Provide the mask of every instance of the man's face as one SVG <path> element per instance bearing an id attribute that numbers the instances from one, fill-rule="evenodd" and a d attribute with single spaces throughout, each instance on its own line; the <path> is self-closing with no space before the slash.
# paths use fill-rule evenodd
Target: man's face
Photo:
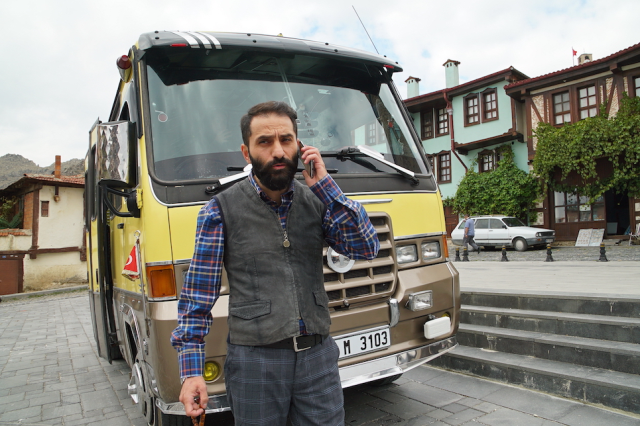
<path id="1" fill-rule="evenodd" d="M 289 187 L 297 170 L 298 156 L 298 145 L 291 120 L 285 115 L 268 114 L 254 117 L 250 123 L 251 135 L 249 139 L 249 149 L 243 143 L 242 151 L 246 160 L 252 164 L 254 173 L 260 184 L 272 191 L 282 191 Z"/>

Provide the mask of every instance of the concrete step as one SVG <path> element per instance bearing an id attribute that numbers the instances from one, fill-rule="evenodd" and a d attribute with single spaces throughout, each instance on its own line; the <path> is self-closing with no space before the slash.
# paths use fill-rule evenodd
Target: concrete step
<path id="1" fill-rule="evenodd" d="M 640 414 L 640 376 L 625 373 L 520 355 L 464 346 L 459 346 L 454 350 L 434 360 L 430 364 L 452 370 L 468 372 L 475 375 L 513 384 L 578 400 L 589 403 L 601 404 L 609 407 Z"/>
<path id="2" fill-rule="evenodd" d="M 538 292 L 517 293 L 502 291 L 479 291 L 462 291 L 461 296 L 461 303 L 467 305 L 497 307 L 527 310 L 535 310 L 594 315 L 617 316 L 635 318 L 640 318 L 640 299 L 634 297 L 589 295 L 585 294 L 577 295 L 573 293 L 542 294 Z"/>
<path id="3" fill-rule="evenodd" d="M 640 344 L 629 343 L 569 336 L 560 336 L 553 334 L 535 332 L 465 324 L 461 324 L 456 338 L 461 345 L 550 360 L 557 361 L 633 374 L 640 374 Z"/>
<path id="4" fill-rule="evenodd" d="M 605 340 L 638 344 L 640 340 L 640 318 L 634 318 L 573 313 L 551 312 L 536 310 L 512 309 L 481 306 L 462 305 L 461 314 L 461 323 L 536 332 Z"/>

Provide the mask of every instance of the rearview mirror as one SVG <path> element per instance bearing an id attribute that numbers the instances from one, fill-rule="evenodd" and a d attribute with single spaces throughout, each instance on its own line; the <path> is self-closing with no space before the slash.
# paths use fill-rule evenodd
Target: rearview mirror
<path id="1" fill-rule="evenodd" d="M 120 121 L 116 122 L 105 123 L 97 125 L 98 135 L 96 154 L 96 166 L 97 182 L 101 181 L 106 182 L 108 186 L 116 188 L 131 188 L 136 185 L 135 170 L 136 172 L 135 127 L 134 123 L 127 121 Z"/>

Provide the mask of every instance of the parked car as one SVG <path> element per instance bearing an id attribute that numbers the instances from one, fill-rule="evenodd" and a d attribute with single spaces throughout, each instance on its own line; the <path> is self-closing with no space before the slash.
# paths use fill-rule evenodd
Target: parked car
<path id="1" fill-rule="evenodd" d="M 513 247 L 518 251 L 526 251 L 529 246 L 544 246 L 555 241 L 555 231 L 546 229 L 527 226 L 515 217 L 493 216 L 482 216 L 470 217 L 469 220 L 475 220 L 475 235 L 474 240 L 480 246 L 491 247 L 504 245 Z M 462 246 L 464 234 L 465 222 L 463 218 L 454 230 L 451 236 L 453 244 Z"/>

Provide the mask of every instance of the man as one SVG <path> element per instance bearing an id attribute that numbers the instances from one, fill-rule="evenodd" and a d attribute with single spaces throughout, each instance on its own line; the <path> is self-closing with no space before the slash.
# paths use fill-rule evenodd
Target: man
<path id="1" fill-rule="evenodd" d="M 473 250 L 480 254 L 480 248 L 476 244 L 474 240 L 475 232 L 475 222 L 469 218 L 469 214 L 465 214 L 465 225 L 463 242 L 464 248 L 468 250 L 468 243 L 472 246 Z"/>
<path id="2" fill-rule="evenodd" d="M 227 397 L 237 424 L 266 425 L 285 425 L 288 415 L 294 425 L 344 425 L 343 397 L 337 364 L 339 351 L 329 332 L 330 319 L 323 281 L 322 250 L 324 241 L 335 250 L 354 259 L 374 259 L 379 249 L 379 241 L 366 213 L 359 203 L 347 199 L 327 172 L 318 148 L 309 146 L 299 149 L 295 111 L 284 102 L 267 102 L 252 107 L 240 122 L 244 144 L 241 148 L 244 158 L 253 167 L 251 176 L 213 198 L 201 211 L 198 218 L 195 251 L 182 290 L 178 307 L 178 326 L 172 334 L 172 344 L 177 348 L 183 384 L 180 397 L 188 416 L 200 415 L 208 400 L 205 382 L 201 375 L 204 361 L 204 338 L 211 325 L 210 310 L 219 296 L 221 268 L 224 263 L 230 285 L 227 356 L 224 369 Z M 306 186 L 294 179 L 300 152 L 304 164 L 314 163 L 313 177 L 303 170 Z M 200 396 L 200 403 L 193 402 L 195 396 Z"/>

